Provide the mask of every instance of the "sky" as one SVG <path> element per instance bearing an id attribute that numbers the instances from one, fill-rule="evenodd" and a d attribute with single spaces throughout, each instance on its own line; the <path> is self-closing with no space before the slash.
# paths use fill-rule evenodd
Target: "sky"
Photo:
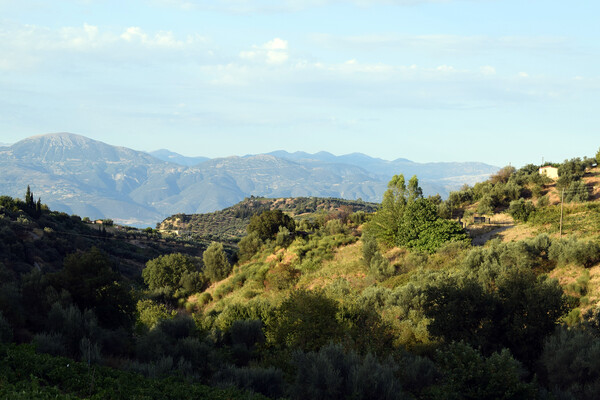
<path id="1" fill-rule="evenodd" d="M 62 0 L 56 1 L 0 0 L 0 143 L 14 143 L 29 136 L 54 132 L 73 132 L 110 144 L 148 151 L 166 148 L 187 156 L 219 157 L 263 153 L 277 150 L 317 152 L 325 150 L 338 155 L 359 152 L 389 160 L 404 158 L 419 162 L 452 161 L 480 161 L 499 166 L 558 161 L 573 157 L 594 156 L 600 145 L 600 55 L 599 2 L 595 0 L 295 0 Z"/>

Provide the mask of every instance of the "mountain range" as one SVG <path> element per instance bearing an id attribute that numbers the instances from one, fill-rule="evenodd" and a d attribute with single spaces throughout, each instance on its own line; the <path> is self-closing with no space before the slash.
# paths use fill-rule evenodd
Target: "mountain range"
<path id="1" fill-rule="evenodd" d="M 379 202 L 389 180 L 394 174 L 417 175 L 425 194 L 447 195 L 448 191 L 483 180 L 499 169 L 494 166 L 476 162 L 458 163 L 417 163 L 400 158 L 390 162 L 358 153 L 338 156 L 325 152 L 315 153 L 275 151 L 271 153 L 210 159 L 203 157 L 187 157 L 165 150 L 148 153 L 110 145 L 72 133 L 56 133 L 30 137 L 9 146 L 0 147 L 0 194 L 21 198 L 28 184 L 36 196 L 53 209 L 92 218 L 112 218 L 115 222 L 137 226 L 153 226 L 168 216 L 177 213 L 201 213 L 215 211 L 232 205 L 251 195 L 269 197 L 295 197 L 300 196 L 335 197 Z"/>

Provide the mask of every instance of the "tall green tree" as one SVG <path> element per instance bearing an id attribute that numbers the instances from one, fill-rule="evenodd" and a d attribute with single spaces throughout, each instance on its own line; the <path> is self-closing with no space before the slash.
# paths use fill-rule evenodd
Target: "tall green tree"
<path id="1" fill-rule="evenodd" d="M 221 280 L 227 277 L 231 271 L 232 267 L 227 259 L 222 243 L 214 242 L 203 252 L 203 259 L 205 270 L 205 274 L 214 282 Z"/>
<path id="2" fill-rule="evenodd" d="M 433 252 L 447 241 L 467 241 L 468 237 L 462 228 L 456 222 L 440 219 L 436 205 L 429 199 L 424 198 L 416 176 L 411 177 L 407 187 L 403 175 L 395 175 L 388 185 L 388 189 L 384 194 L 382 204 L 367 228 L 368 232 L 390 245 L 396 245 L 404 247 L 417 249 L 423 251 Z"/>
<path id="3" fill-rule="evenodd" d="M 395 242 L 407 202 L 408 193 L 404 176 L 400 174 L 394 176 L 388 184 L 388 188 L 384 194 L 381 206 L 378 210 L 369 224 L 369 229 L 373 231 L 374 235 L 381 239 L 389 245 L 393 245 Z"/>

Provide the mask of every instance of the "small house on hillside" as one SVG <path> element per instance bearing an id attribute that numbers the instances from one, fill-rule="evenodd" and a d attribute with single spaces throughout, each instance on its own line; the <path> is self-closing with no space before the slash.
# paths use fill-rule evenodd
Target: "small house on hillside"
<path id="1" fill-rule="evenodd" d="M 552 179 L 558 179 L 558 168 L 551 166 L 545 166 L 540 168 L 539 169 L 539 174 L 541 175 L 545 175 Z"/>

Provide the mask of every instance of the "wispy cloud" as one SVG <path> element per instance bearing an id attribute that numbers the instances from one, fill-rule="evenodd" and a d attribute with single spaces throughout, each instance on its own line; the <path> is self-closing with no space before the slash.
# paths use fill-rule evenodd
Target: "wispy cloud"
<path id="1" fill-rule="evenodd" d="M 83 24 L 82 26 L 66 27 L 55 29 L 31 25 L 0 29 L 0 69 L 8 69 L 31 68 L 38 66 L 44 61 L 56 59 L 59 54 L 65 55 L 92 54 L 111 60 L 117 59 L 124 60 L 143 60 L 146 52 L 151 51 L 155 56 L 159 56 L 161 51 L 174 51 L 182 53 L 202 51 L 209 55 L 210 50 L 207 46 L 207 39 L 199 35 L 189 35 L 179 39 L 172 31 L 161 31 L 148 33 L 139 27 L 126 27 L 120 31 L 104 30 L 95 25 Z"/>

